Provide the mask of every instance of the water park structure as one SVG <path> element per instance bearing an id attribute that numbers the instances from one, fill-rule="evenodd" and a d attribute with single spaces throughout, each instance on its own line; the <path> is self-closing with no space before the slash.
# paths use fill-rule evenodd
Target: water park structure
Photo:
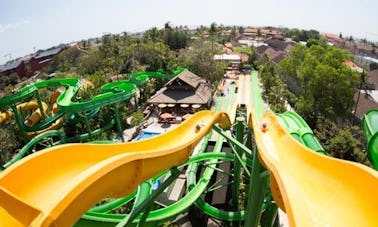
<path id="1" fill-rule="evenodd" d="M 378 186 L 378 175 L 376 171 L 360 164 L 328 157 L 304 120 L 294 112 L 275 114 L 266 109 L 262 99 L 257 72 L 253 71 L 251 75 L 240 76 L 237 82 L 228 81 L 223 96 L 216 97 L 213 109 L 198 112 L 175 128 L 154 137 L 139 141 L 115 144 L 88 144 L 76 143 L 53 146 L 11 163 L 0 174 L 0 224 L 6 226 L 158 226 L 176 217 L 194 205 L 207 215 L 221 221 L 248 226 L 273 226 L 276 220 L 278 207 L 287 214 L 290 226 L 378 226 L 378 220 L 375 216 L 375 209 L 378 199 L 373 196 Z M 76 102 L 71 100 L 81 85 L 76 79 L 69 79 L 45 81 L 22 89 L 17 93 L 0 100 L 0 106 L 10 106 L 20 127 L 28 132 L 45 130 L 63 116 L 83 112 L 91 116 L 96 109 L 132 98 L 139 81 L 146 79 L 150 75 L 141 74 L 135 80 L 114 82 L 102 86 L 104 93 L 96 96 L 89 102 Z M 66 87 L 56 100 L 57 109 L 51 117 L 32 126 L 24 125 L 25 118 L 19 111 L 24 100 L 32 96 L 38 87 L 55 85 Z M 375 167 L 376 147 L 376 111 L 368 112 L 363 123 L 368 138 L 370 159 Z M 172 183 L 184 178 L 186 182 L 185 194 L 176 201 L 165 205 L 157 200 Z M 223 190 L 230 191 L 229 207 L 218 207 L 207 198 Z M 110 211 L 133 201 L 131 209 L 122 214 L 115 214 Z M 12 113 L 8 111 L 2 113 L 0 120 L 7 120 Z M 36 105 L 42 114 L 44 110 L 43 104 L 37 100 Z M 97 204 L 104 197 L 114 199 L 102 204 Z M 51 128 L 34 137 L 57 131 Z"/>

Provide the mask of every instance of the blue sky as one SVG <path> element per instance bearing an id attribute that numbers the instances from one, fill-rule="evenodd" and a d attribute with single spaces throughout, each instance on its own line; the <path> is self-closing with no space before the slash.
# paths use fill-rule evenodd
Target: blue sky
<path id="1" fill-rule="evenodd" d="M 101 36 L 105 33 L 117 33 L 125 31 L 133 32 L 145 30 L 153 26 L 162 27 L 168 20 L 173 25 L 186 25 L 190 26 L 203 25 L 209 25 L 213 22 L 226 25 L 276 26 L 295 27 L 303 29 L 315 29 L 321 32 L 328 32 L 337 34 L 341 32 L 344 36 L 349 35 L 356 37 L 365 37 L 369 40 L 378 40 L 378 0 L 361 0 L 357 1 L 341 0 L 321 0 L 313 1 L 285 0 L 266 0 L 262 1 L 252 0 L 229 1 L 223 0 L 113 0 L 106 1 L 94 0 L 35 0 L 31 1 L 19 0 L 0 0 L 0 64 L 10 59 L 9 53 L 13 59 L 19 57 L 39 49 L 43 49 L 63 43 Z"/>

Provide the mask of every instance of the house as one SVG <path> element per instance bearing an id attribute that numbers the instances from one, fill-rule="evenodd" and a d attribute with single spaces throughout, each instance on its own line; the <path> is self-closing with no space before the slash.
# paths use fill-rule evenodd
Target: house
<path id="1" fill-rule="evenodd" d="M 193 108 L 204 107 L 209 107 L 211 101 L 212 93 L 212 88 L 211 84 L 204 79 L 196 75 L 188 70 L 185 70 L 179 74 L 166 83 L 164 87 L 158 91 L 155 95 L 150 98 L 147 102 L 156 106 L 160 106 L 165 105 L 175 107 L 181 106 L 183 108 L 192 106 Z"/>
<path id="2" fill-rule="evenodd" d="M 9 61 L 5 64 L 1 70 L 1 73 L 8 76 L 12 74 L 13 73 L 17 73 L 17 75 L 21 78 L 26 76 L 26 74 L 25 65 L 23 59 L 15 59 L 17 60 Z"/>
<path id="3" fill-rule="evenodd" d="M 363 69 L 354 63 L 354 62 L 350 60 L 346 60 L 345 59 L 344 64 L 350 68 L 350 69 L 359 73 L 362 73 L 363 71 Z"/>
<path id="4" fill-rule="evenodd" d="M 227 63 L 225 64 L 230 64 L 238 66 L 241 62 L 241 58 L 240 55 L 236 54 L 222 54 L 220 55 L 214 55 L 213 60 L 218 61 L 223 61 Z"/>
<path id="5" fill-rule="evenodd" d="M 283 32 L 280 31 L 276 29 L 270 28 L 265 28 L 260 30 L 261 34 L 265 35 L 265 37 L 272 37 L 283 38 Z"/>
<path id="6" fill-rule="evenodd" d="M 323 37 L 327 39 L 327 41 L 333 44 L 339 44 L 345 41 L 337 35 L 329 33 L 325 33 L 321 35 L 323 36 Z"/>
<path id="7" fill-rule="evenodd" d="M 378 68 L 377 70 L 373 70 L 368 72 L 367 75 L 367 80 L 370 84 L 371 83 L 375 84 L 378 89 Z"/>
<path id="8" fill-rule="evenodd" d="M 361 120 L 365 113 L 371 109 L 376 108 L 378 108 L 378 104 L 376 100 L 368 93 L 365 92 L 361 90 L 360 93 L 358 90 L 354 95 L 354 100 L 357 105 L 355 107 L 355 114 L 354 112 L 355 117 L 356 117 Z"/>
<path id="9" fill-rule="evenodd" d="M 255 36 L 257 33 L 257 29 L 253 28 L 245 28 L 243 32 L 243 35 L 246 36 Z"/>
<path id="10" fill-rule="evenodd" d="M 289 53 L 291 49 L 295 44 L 294 42 L 288 42 L 280 39 L 274 38 L 270 38 L 272 39 L 268 39 L 264 42 L 269 46 L 273 48 L 273 49 L 277 51 L 281 51 L 287 53 Z"/>
<path id="11" fill-rule="evenodd" d="M 354 100 L 356 104 L 355 109 L 355 116 L 359 119 L 361 119 L 367 111 L 374 108 L 378 108 L 378 90 L 376 90 L 378 86 L 378 70 L 374 70 L 367 73 L 366 84 L 368 86 L 365 86 L 366 90 L 362 89 L 356 92 L 354 96 Z"/>
<path id="12" fill-rule="evenodd" d="M 220 55 L 214 55 L 213 60 L 218 61 L 228 61 L 238 63 L 240 64 L 240 60 L 241 60 L 240 56 L 236 54 L 222 54 Z"/>
<path id="13" fill-rule="evenodd" d="M 56 47 L 58 48 L 54 48 L 37 53 L 29 60 L 28 65 L 29 66 L 32 73 L 33 73 L 36 71 L 38 71 L 48 66 L 51 62 L 54 56 L 55 56 L 61 52 L 62 52 L 63 48 L 61 47 Z"/>
<path id="14" fill-rule="evenodd" d="M 271 47 L 269 46 L 261 46 L 257 47 L 257 52 L 256 52 L 259 57 L 261 57 L 265 54 L 266 54 L 270 61 L 271 61 L 277 64 L 278 63 L 286 56 L 284 52 L 282 51 L 277 51 Z"/>
<path id="15" fill-rule="evenodd" d="M 35 71 L 41 70 L 49 65 L 55 55 L 59 54 L 63 49 L 62 47 L 56 47 L 58 48 L 54 48 L 47 50 L 35 53 L 35 54 L 25 56 L 25 57 L 10 61 L 5 64 L 1 70 L 2 74 L 9 75 L 13 73 L 17 73 L 18 77 L 22 78 L 26 76 L 29 77 L 33 75 L 34 75 Z"/>

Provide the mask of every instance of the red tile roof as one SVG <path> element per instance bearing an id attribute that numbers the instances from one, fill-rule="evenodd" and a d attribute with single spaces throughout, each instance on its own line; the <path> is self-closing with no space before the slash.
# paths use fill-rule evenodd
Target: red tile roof
<path id="1" fill-rule="evenodd" d="M 244 33 L 257 33 L 257 29 L 251 28 L 245 28 L 244 31 Z"/>
<path id="2" fill-rule="evenodd" d="M 349 60 L 345 60 L 344 63 L 344 64 L 350 68 L 351 69 L 360 73 L 362 73 L 363 69 L 353 62 L 354 61 Z"/>
<path id="3" fill-rule="evenodd" d="M 324 33 L 323 36 L 328 39 L 330 39 L 337 42 L 343 42 L 343 39 L 342 39 L 337 35 L 329 33 Z"/>

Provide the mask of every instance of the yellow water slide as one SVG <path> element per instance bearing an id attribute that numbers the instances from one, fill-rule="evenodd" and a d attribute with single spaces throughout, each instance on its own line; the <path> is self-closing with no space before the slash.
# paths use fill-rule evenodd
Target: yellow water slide
<path id="1" fill-rule="evenodd" d="M 25 112 L 27 112 L 34 111 L 27 118 L 24 123 L 25 125 L 30 127 L 33 126 L 42 120 L 44 116 L 42 116 L 42 114 L 38 104 L 36 101 L 30 101 L 23 103 L 19 104 L 16 108 Z M 42 133 L 50 130 L 57 129 L 61 127 L 63 123 L 63 118 L 59 118 L 53 123 L 48 127 L 42 130 L 31 132 L 27 132 L 27 137 L 31 138 Z M 50 102 L 53 107 L 52 112 L 52 116 L 58 113 L 58 107 L 56 101 L 60 94 L 61 93 L 57 91 L 52 94 L 50 98 Z M 13 112 L 9 110 L 8 110 L 4 112 L 0 112 L 0 123 L 7 121 L 13 116 Z M 46 112 L 48 108 L 48 106 L 45 102 L 41 102 L 43 111 Z"/>
<path id="2" fill-rule="evenodd" d="M 251 117 L 253 122 L 250 127 L 254 128 L 254 132 L 260 159 L 270 172 L 271 190 L 274 198 L 281 209 L 285 210 L 288 216 L 290 226 L 304 226 L 308 227 L 313 226 L 338 226 L 342 227 L 349 226 L 378 226 L 377 208 L 378 202 L 377 192 L 378 188 L 378 172 L 361 164 L 333 158 L 317 153 L 307 148 L 295 140 L 280 124 L 276 116 L 271 112 L 267 112 L 260 121 L 253 116 Z"/>
<path id="3" fill-rule="evenodd" d="M 162 135 L 141 141 L 121 144 L 73 144 L 54 147 L 31 155 L 14 164 L 0 174 L 0 226 L 71 226 L 87 210 L 102 198 L 109 197 L 119 197 L 130 193 L 142 182 L 171 167 L 179 165 L 186 161 L 196 145 L 211 129 L 213 124 L 218 123 L 221 127 L 226 128 L 230 126 L 230 121 L 226 114 L 207 111 L 200 111 L 174 129 Z"/>
<path id="4" fill-rule="evenodd" d="M 13 115 L 13 113 L 9 110 L 8 110 L 4 112 L 0 112 L 0 123 L 1 123 L 10 119 Z"/>

